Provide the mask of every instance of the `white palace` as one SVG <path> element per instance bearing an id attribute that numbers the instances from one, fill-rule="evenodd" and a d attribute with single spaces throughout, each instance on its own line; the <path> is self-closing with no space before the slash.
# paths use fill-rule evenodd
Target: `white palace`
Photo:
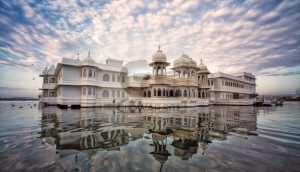
<path id="1" fill-rule="evenodd" d="M 199 65 L 191 58 L 185 54 L 174 60 L 171 72 L 167 72 L 167 69 L 170 65 L 165 54 L 161 51 L 159 46 L 158 50 L 153 56 L 152 61 L 149 65 L 152 69 L 152 74 L 147 77 L 137 76 L 128 76 L 128 69 L 123 66 L 123 61 L 107 58 L 105 64 L 100 63 L 96 63 L 89 53 L 82 61 L 73 59 L 63 58 L 60 64 L 58 63 L 56 69 L 53 64 L 48 70 L 47 66 L 39 76 L 43 78 L 42 92 L 39 96 L 40 102 L 49 105 L 90 107 L 105 106 L 125 106 L 136 105 L 161 107 L 178 106 L 207 106 L 215 104 L 222 105 L 252 105 L 254 100 L 250 99 L 250 95 L 256 92 L 255 76 L 250 73 L 243 72 L 234 74 L 227 74 L 220 72 L 214 73 L 210 73 L 206 66 L 201 61 Z"/>

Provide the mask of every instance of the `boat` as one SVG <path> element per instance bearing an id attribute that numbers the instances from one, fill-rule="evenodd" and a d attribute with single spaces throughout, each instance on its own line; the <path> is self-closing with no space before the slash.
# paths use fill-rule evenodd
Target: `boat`
<path id="1" fill-rule="evenodd" d="M 263 98 L 257 98 L 257 101 L 252 105 L 255 106 L 272 106 L 272 102 L 271 99 L 266 99 L 263 95 Z"/>
<path id="2" fill-rule="evenodd" d="M 11 104 L 11 106 L 15 106 L 15 104 Z"/>
<path id="3" fill-rule="evenodd" d="M 22 104 L 20 107 L 19 105 L 19 108 L 23 108 Z"/>
<path id="4" fill-rule="evenodd" d="M 269 99 L 263 99 L 262 107 L 263 106 L 272 106 L 272 101 Z"/>
<path id="5" fill-rule="evenodd" d="M 262 106 L 271 106 L 273 105 L 269 102 L 264 102 L 263 101 Z"/>
<path id="6" fill-rule="evenodd" d="M 275 105 L 283 105 L 283 102 L 281 101 L 277 101 L 276 100 Z"/>

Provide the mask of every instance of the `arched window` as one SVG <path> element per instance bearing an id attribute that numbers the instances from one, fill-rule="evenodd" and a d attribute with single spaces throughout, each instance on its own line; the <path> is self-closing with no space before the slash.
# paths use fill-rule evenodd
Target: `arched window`
<path id="1" fill-rule="evenodd" d="M 83 95 L 86 95 L 86 90 L 87 89 L 83 88 Z"/>
<path id="2" fill-rule="evenodd" d="M 144 91 L 143 96 L 144 97 L 146 97 L 146 93 L 147 95 L 146 91 Z"/>
<path id="3" fill-rule="evenodd" d="M 48 92 L 45 91 L 44 93 L 44 97 L 48 97 Z"/>
<path id="4" fill-rule="evenodd" d="M 153 75 L 156 75 L 156 67 L 154 67 L 153 70 Z"/>
<path id="5" fill-rule="evenodd" d="M 193 70 L 191 73 L 191 77 L 194 78 L 195 78 L 195 72 Z"/>
<path id="6" fill-rule="evenodd" d="M 44 78 L 44 83 L 48 83 L 48 78 Z"/>
<path id="7" fill-rule="evenodd" d="M 95 74 L 96 74 L 94 69 L 94 77 L 95 79 Z"/>
<path id="8" fill-rule="evenodd" d="M 211 81 L 211 85 L 213 86 L 213 81 Z"/>
<path id="9" fill-rule="evenodd" d="M 205 93 L 203 91 L 202 93 L 202 97 L 204 98 L 205 97 Z"/>
<path id="10" fill-rule="evenodd" d="M 117 91 L 117 97 L 120 98 L 120 91 Z"/>
<path id="11" fill-rule="evenodd" d="M 156 96 L 156 89 L 154 87 L 154 96 Z"/>
<path id="12" fill-rule="evenodd" d="M 112 82 L 115 82 L 115 75 L 113 73 L 112 78 Z"/>
<path id="13" fill-rule="evenodd" d="M 88 88 L 88 95 L 92 95 L 92 93 L 91 88 Z"/>
<path id="14" fill-rule="evenodd" d="M 89 69 L 89 73 L 88 76 L 91 77 L 92 77 L 92 71 L 93 70 Z"/>
<path id="15" fill-rule="evenodd" d="M 224 87 L 224 81 L 222 79 L 222 84 Z"/>
<path id="16" fill-rule="evenodd" d="M 182 90 L 177 89 L 179 90 L 176 90 L 175 94 L 176 92 L 176 97 L 181 97 L 182 96 L 181 91 Z"/>
<path id="17" fill-rule="evenodd" d="M 57 80 L 54 78 L 50 78 L 49 83 L 57 83 Z"/>
<path id="18" fill-rule="evenodd" d="M 57 97 L 57 96 L 56 92 L 50 92 L 49 95 L 49 97 Z"/>
<path id="19" fill-rule="evenodd" d="M 113 99 L 115 96 L 115 91 L 113 89 L 112 94 Z"/>
<path id="20" fill-rule="evenodd" d="M 95 87 L 93 90 L 93 95 L 95 95 Z"/>
<path id="21" fill-rule="evenodd" d="M 178 69 L 175 73 L 175 78 L 180 78 L 181 76 L 181 71 L 179 70 Z"/>
<path id="22" fill-rule="evenodd" d="M 86 69 L 84 69 L 83 72 L 83 77 L 86 77 Z"/>
<path id="23" fill-rule="evenodd" d="M 120 76 L 118 74 L 117 78 L 117 82 L 120 82 Z"/>
<path id="24" fill-rule="evenodd" d="M 185 71 L 183 71 L 183 78 L 187 78 L 187 72 Z"/>
<path id="25" fill-rule="evenodd" d="M 106 90 L 105 89 L 102 93 L 102 97 L 109 97 L 109 92 Z"/>
<path id="26" fill-rule="evenodd" d="M 152 91 L 148 90 L 148 97 L 151 97 L 151 92 Z"/>
<path id="27" fill-rule="evenodd" d="M 125 76 L 122 76 L 122 83 L 125 83 Z"/>
<path id="28" fill-rule="evenodd" d="M 108 74 L 104 74 L 103 77 L 103 81 L 105 81 L 109 82 L 109 75 Z"/>
<path id="29" fill-rule="evenodd" d="M 199 92 L 198 95 L 199 98 L 201 98 L 201 92 Z"/>
<path id="30" fill-rule="evenodd" d="M 164 87 L 163 92 L 163 96 L 167 95 L 166 94 L 165 91 L 166 91 Z"/>
<path id="31" fill-rule="evenodd" d="M 206 98 L 208 96 L 206 91 Z"/>
<path id="32" fill-rule="evenodd" d="M 161 96 L 161 89 L 159 87 L 158 92 L 158 96 Z"/>
<path id="33" fill-rule="evenodd" d="M 122 98 L 125 98 L 125 93 L 126 92 L 122 91 Z"/>
<path id="34" fill-rule="evenodd" d="M 210 86 L 210 80 L 208 80 L 208 86 Z"/>
<path id="35" fill-rule="evenodd" d="M 174 95 L 174 94 L 173 90 L 170 90 L 170 95 L 169 96 L 173 97 Z"/>
<path id="36" fill-rule="evenodd" d="M 184 90 L 184 97 L 187 97 L 187 92 L 188 91 Z"/>
<path id="37" fill-rule="evenodd" d="M 157 75 L 161 75 L 162 73 L 161 74 L 162 71 L 160 66 L 158 67 L 157 68 Z"/>

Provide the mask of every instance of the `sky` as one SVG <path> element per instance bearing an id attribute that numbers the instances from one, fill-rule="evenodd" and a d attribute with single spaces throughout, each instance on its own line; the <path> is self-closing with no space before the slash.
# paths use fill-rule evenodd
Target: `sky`
<path id="1" fill-rule="evenodd" d="M 64 58 L 77 59 L 77 53 L 82 60 L 91 50 L 91 57 L 98 62 L 104 62 L 106 58 L 113 58 L 123 60 L 125 64 L 133 60 L 146 60 L 150 63 L 159 43 L 170 64 L 183 53 L 188 53 L 198 64 L 202 58 L 204 63 L 212 73 L 220 71 L 225 73 L 250 72 L 257 76 L 257 90 L 258 94 L 277 93 L 294 93 L 300 86 L 300 0 L 230 0 L 226 1 L 212 0 L 162 0 L 158 1 L 148 0 L 143 1 L 137 0 L 130 1 L 124 0 L 107 1 L 67 0 L 48 1 L 34 0 L 0 0 L 0 97 L 11 97 L 22 96 L 37 97 L 42 85 L 42 80 L 39 75 L 47 65 L 57 64 Z"/>

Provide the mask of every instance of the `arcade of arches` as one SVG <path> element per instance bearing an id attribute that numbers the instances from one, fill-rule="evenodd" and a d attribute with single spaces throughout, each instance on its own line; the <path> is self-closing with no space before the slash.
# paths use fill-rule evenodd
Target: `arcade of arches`
<path id="1" fill-rule="evenodd" d="M 193 97 L 202 98 L 206 98 L 210 97 L 210 93 L 209 95 L 208 90 L 200 89 L 202 90 L 194 89 L 177 89 L 159 88 L 153 88 L 149 89 L 150 88 L 143 90 L 143 97 Z"/>

